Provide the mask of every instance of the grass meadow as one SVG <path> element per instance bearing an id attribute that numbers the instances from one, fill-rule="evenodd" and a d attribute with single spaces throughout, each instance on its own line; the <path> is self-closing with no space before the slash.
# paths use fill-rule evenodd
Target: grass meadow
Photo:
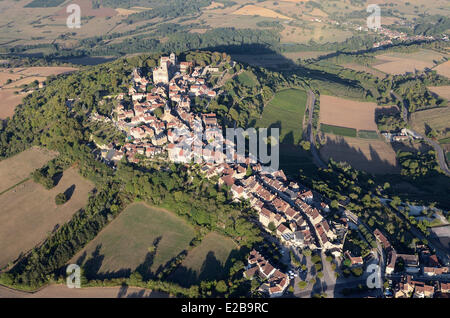
<path id="1" fill-rule="evenodd" d="M 325 133 L 328 133 L 341 136 L 352 137 L 356 137 L 357 135 L 357 130 L 353 128 L 344 127 L 331 125 L 321 123 L 320 127 L 321 131 Z"/>
<path id="2" fill-rule="evenodd" d="M 223 278 L 229 268 L 229 263 L 227 261 L 233 253 L 233 251 L 236 253 L 237 245 L 230 239 L 214 232 L 210 232 L 202 241 L 201 244 L 190 251 L 182 263 L 169 278 L 185 286 L 189 286 L 203 280 L 217 280 Z"/>
<path id="3" fill-rule="evenodd" d="M 155 273 L 168 262 L 188 247 L 195 234 L 194 228 L 183 219 L 169 211 L 142 203 L 134 203 L 129 206 L 91 242 L 70 261 L 82 264 L 87 276 L 91 278 L 100 277 L 124 277 L 139 267 L 147 273 Z"/>
<path id="4" fill-rule="evenodd" d="M 255 126 L 262 128 L 280 128 L 280 139 L 281 143 L 290 144 L 297 144 L 301 140 L 303 128 L 303 123 L 306 105 L 307 96 L 305 90 L 295 89 L 286 89 L 276 93 L 272 100 L 265 106 L 261 118 L 256 121 Z"/>

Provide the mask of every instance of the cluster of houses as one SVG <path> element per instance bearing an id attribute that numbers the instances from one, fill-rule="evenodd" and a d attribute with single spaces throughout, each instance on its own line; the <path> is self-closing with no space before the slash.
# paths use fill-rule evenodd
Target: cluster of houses
<path id="1" fill-rule="evenodd" d="M 422 136 L 419 135 L 415 132 L 409 129 L 405 128 L 404 128 L 397 132 L 391 132 L 387 133 L 387 132 L 382 133 L 382 134 L 386 139 L 389 142 L 402 142 L 407 141 L 411 139 L 418 140 L 422 139 Z"/>
<path id="2" fill-rule="evenodd" d="M 450 292 L 449 290 L 450 268 L 441 265 L 436 254 L 432 254 L 426 246 L 418 246 L 419 251 L 418 254 L 398 254 L 386 237 L 377 228 L 374 232 L 375 237 L 380 243 L 386 255 L 386 265 L 385 272 L 388 277 L 393 277 L 396 273 L 396 265 L 401 260 L 404 265 L 404 270 L 401 274 L 401 280 L 393 287 L 394 291 L 393 296 L 398 298 L 414 296 L 419 298 L 428 297 L 433 297 L 435 293 L 445 294 Z M 414 275 L 420 281 L 413 281 L 412 275 Z"/>
<path id="3" fill-rule="evenodd" d="M 377 29 L 377 32 L 387 37 L 387 39 L 382 41 L 376 42 L 373 45 L 374 48 L 379 48 L 387 45 L 391 45 L 393 44 L 393 40 L 406 41 L 433 41 L 435 38 L 432 36 L 419 35 L 409 36 L 404 32 L 394 31 L 396 30 L 391 30 L 385 27 L 381 27 Z"/>
<path id="4" fill-rule="evenodd" d="M 191 133 L 198 124 L 204 122 L 211 127 L 215 119 L 213 114 L 206 118 L 190 113 L 191 99 L 197 97 L 215 98 L 216 92 L 206 85 L 205 74 L 200 67 L 194 67 L 192 62 L 184 62 L 178 63 L 176 56 L 172 53 L 169 57 L 163 56 L 160 60 L 160 65 L 153 70 L 153 81 L 147 78 L 138 67 L 133 72 L 133 78 L 128 93 L 133 103 L 132 107 L 127 107 L 124 101 L 125 93 L 117 95 L 118 102 L 112 121 L 117 128 L 125 133 L 127 137 L 127 143 L 120 147 L 113 145 L 104 146 L 102 151 L 109 154 L 102 158 L 117 163 L 125 156 L 129 162 L 138 163 L 140 160 L 139 156 L 150 158 L 164 154 L 169 150 L 169 157 L 178 156 L 182 157 L 182 153 L 175 154 L 173 147 L 177 137 L 174 131 L 186 131 Z M 107 122 L 109 119 L 95 113 L 91 115 L 91 120 Z M 190 161 L 186 156 L 185 161 Z M 149 84 L 153 84 L 150 90 Z"/>
<path id="5" fill-rule="evenodd" d="M 242 174 L 232 168 L 228 174 L 225 170 L 218 183 L 224 183 L 230 186 L 234 199 L 241 199 L 248 200 L 259 215 L 259 222 L 267 231 L 273 233 L 286 245 L 304 248 L 329 250 L 337 256 L 341 256 L 343 244 L 335 232 L 334 226 L 332 227 L 322 214 L 329 211 L 328 205 L 323 202 L 318 205 L 320 209 L 313 206 L 314 197 L 312 191 L 293 182 L 289 182 L 282 170 L 271 172 L 263 171 L 259 165 L 251 166 L 253 173 L 248 177 L 243 173 L 247 170 L 241 166 Z"/>
<path id="6" fill-rule="evenodd" d="M 118 102 L 111 119 L 95 114 L 91 114 L 91 120 L 110 122 L 127 135 L 127 141 L 121 148 L 113 145 L 100 145 L 104 159 L 115 162 L 120 161 L 124 157 L 130 162 L 137 163 L 142 159 L 161 158 L 180 163 L 199 162 L 201 172 L 208 178 L 217 177 L 219 185 L 229 186 L 234 200 L 247 199 L 259 215 L 260 224 L 269 232 L 276 235 L 284 245 L 304 248 L 329 250 L 337 256 L 341 255 L 344 240 L 336 234 L 336 228 L 343 224 L 330 224 L 321 214 L 329 212 L 328 204 L 314 198 L 312 191 L 288 180 L 282 170 L 269 171 L 254 160 L 232 152 L 233 161 L 227 161 L 219 142 L 230 143 L 230 149 L 235 149 L 233 141 L 215 137 L 222 136 L 222 128 L 219 124 L 215 114 L 194 114 L 191 110 L 191 97 L 215 98 L 216 93 L 206 85 L 205 76 L 210 68 L 201 69 L 188 62 L 177 62 L 176 55 L 172 54 L 168 57 L 161 57 L 160 65 L 153 70 L 153 81 L 146 78 L 139 68 L 133 71 L 132 84 L 128 91 L 133 107 L 126 106 L 124 93 L 117 95 Z M 257 253 L 253 251 L 252 262 L 268 281 L 263 289 L 272 296 L 278 296 L 282 294 L 289 283 L 287 275 L 275 269 Z M 196 161 L 196 155 L 202 155 L 201 161 Z M 147 88 L 152 83 L 152 89 Z"/>
<path id="7" fill-rule="evenodd" d="M 450 283 L 436 281 L 429 283 L 421 281 L 413 280 L 412 275 L 406 275 L 401 278 L 401 280 L 395 287 L 392 296 L 396 298 L 423 298 L 444 297 L 448 297 L 450 294 Z"/>
<path id="8" fill-rule="evenodd" d="M 244 276 L 249 279 L 253 279 L 256 274 L 263 282 L 259 288 L 259 291 L 267 293 L 271 297 L 277 297 L 282 296 L 287 287 L 289 286 L 290 280 L 287 274 L 283 273 L 279 270 L 273 266 L 256 250 L 252 250 L 248 258 L 248 265 L 245 272 L 244 271 Z"/>

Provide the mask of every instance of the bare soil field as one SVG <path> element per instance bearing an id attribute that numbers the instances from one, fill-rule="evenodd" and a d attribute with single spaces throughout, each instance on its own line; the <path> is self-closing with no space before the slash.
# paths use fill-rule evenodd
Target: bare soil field
<path id="1" fill-rule="evenodd" d="M 14 111 L 17 105 L 21 103 L 23 98 L 28 94 L 24 93 L 15 94 L 16 89 L 6 89 L 2 88 L 1 90 L 0 88 L 0 119 L 5 119 L 14 115 Z"/>
<path id="2" fill-rule="evenodd" d="M 409 72 L 411 73 L 417 70 L 421 71 L 427 68 L 431 68 L 435 65 L 434 60 L 441 60 L 444 55 L 430 50 L 420 50 L 419 52 L 411 53 L 396 53 L 382 54 L 375 57 L 381 62 L 373 65 L 373 67 L 383 72 L 390 74 L 403 74 Z"/>
<path id="3" fill-rule="evenodd" d="M 115 10 L 117 11 L 118 15 L 123 16 L 127 16 L 131 14 L 133 14 L 139 12 L 138 10 L 133 10 L 121 8 L 116 8 Z"/>
<path id="4" fill-rule="evenodd" d="M 438 87 L 428 87 L 428 88 L 431 92 L 448 100 L 450 100 L 450 86 L 440 86 Z"/>
<path id="5" fill-rule="evenodd" d="M 222 3 L 215 2 L 213 1 L 209 6 L 204 9 L 209 10 L 211 10 L 224 7 L 224 4 Z"/>
<path id="6" fill-rule="evenodd" d="M 310 12 L 308 13 L 309 15 L 321 17 L 328 17 L 328 14 L 321 10 L 317 8 L 315 8 Z"/>
<path id="7" fill-rule="evenodd" d="M 86 205 L 89 193 L 93 188 L 92 184 L 80 176 L 74 168 L 70 168 L 64 172 L 62 177 L 58 184 L 51 190 L 47 190 L 41 185 L 29 180 L 0 196 L 0 234 L 0 268 L 15 260 L 20 254 L 28 251 L 41 242 L 53 231 L 66 222 L 70 220 L 74 213 Z M 67 203 L 57 206 L 55 202 L 55 198 L 58 193 L 64 192 L 70 188 L 74 189 Z"/>
<path id="8" fill-rule="evenodd" d="M 450 78 L 450 61 L 448 61 L 444 63 L 437 66 L 435 69 L 436 70 L 438 74 L 445 76 L 448 78 Z"/>
<path id="9" fill-rule="evenodd" d="M 32 147 L 10 158 L 0 161 L 0 193 L 1 193 L 20 182 L 29 177 L 34 170 L 42 167 L 50 160 L 56 157 L 58 153 L 47 150 L 46 148 Z"/>
<path id="10" fill-rule="evenodd" d="M 5 71 L 1 71 L 0 74 L 0 86 L 2 86 L 10 79 L 13 81 L 20 79 L 21 75 L 7 72 L 5 68 Z"/>
<path id="11" fill-rule="evenodd" d="M 83 18 L 82 21 L 82 28 L 77 29 L 76 39 L 99 35 L 103 35 L 114 27 L 120 28 L 123 26 L 130 28 L 130 26 L 123 24 L 116 26 L 124 17 L 119 15 L 117 11 L 111 8 L 92 9 L 92 1 L 88 0 L 77 0 L 65 3 L 57 7 L 41 8 L 33 8 L 23 7 L 31 1 L 29 0 L 4 0 L 0 2 L 0 43 L 10 43 L 14 42 L 15 45 L 31 45 L 45 43 L 52 43 L 56 38 L 56 43 L 65 45 L 74 40 L 70 35 L 67 39 L 57 39 L 60 34 L 67 33 L 67 29 L 66 20 L 68 15 L 66 11 L 66 6 L 70 3 L 76 3 L 80 5 Z M 31 53 L 32 49 L 30 51 L 25 53 Z"/>
<path id="12" fill-rule="evenodd" d="M 165 298 L 170 297 L 168 294 L 161 292 L 140 288 L 124 286 L 110 287 L 88 287 L 76 289 L 77 288 L 69 288 L 65 285 L 49 285 L 34 293 L 31 293 L 19 291 L 0 286 L 0 298 Z"/>
<path id="13" fill-rule="evenodd" d="M 427 125 L 432 128 L 438 131 L 438 132 L 441 137 L 445 137 L 450 136 L 450 107 L 446 107 L 444 108 L 437 108 L 426 110 L 419 111 L 415 112 L 411 115 L 412 128 L 423 134 L 429 131 L 428 130 Z"/>
<path id="14" fill-rule="evenodd" d="M 78 70 L 77 68 L 60 66 L 45 66 L 43 67 L 30 67 L 23 69 L 17 71 L 18 74 L 26 76 L 40 76 L 45 77 L 53 75 L 57 75 L 61 74 L 70 73 Z"/>
<path id="15" fill-rule="evenodd" d="M 4 86 L 3 88 L 7 89 L 12 88 L 18 88 L 23 85 L 27 85 L 35 81 L 36 79 L 38 82 L 42 82 L 46 80 L 46 77 L 38 76 L 30 76 L 18 80 Z"/>
<path id="16" fill-rule="evenodd" d="M 251 16 L 256 15 L 264 17 L 273 18 L 292 20 L 291 18 L 284 15 L 278 13 L 272 10 L 261 7 L 254 5 L 247 5 L 233 12 L 233 14 L 238 15 L 249 15 Z"/>
<path id="17" fill-rule="evenodd" d="M 331 158 L 336 161 L 343 161 L 348 163 L 354 168 L 376 174 L 382 174 L 399 173 L 401 169 L 399 167 L 396 160 L 396 154 L 391 145 L 383 141 L 377 140 L 370 140 L 357 138 L 337 136 L 328 134 L 325 134 L 326 142 L 327 143 L 320 148 L 320 156 L 327 161 Z"/>
<path id="18" fill-rule="evenodd" d="M 377 126 L 375 120 L 375 110 L 381 107 L 374 103 L 354 101 L 332 96 L 322 95 L 320 98 L 320 122 L 325 124 L 344 127 L 353 128 L 360 130 L 377 130 Z"/>
<path id="19" fill-rule="evenodd" d="M 13 68 L 9 69 L 5 68 L 1 68 L 0 77 L 0 85 L 4 85 L 0 90 L 0 119 L 4 119 L 13 115 L 15 107 L 20 104 L 22 100 L 26 95 L 22 93 L 18 94 L 14 94 L 18 87 L 25 84 L 29 84 L 37 79 L 40 82 L 45 81 L 48 76 L 68 73 L 77 71 L 77 68 L 69 67 L 61 67 L 39 67 L 17 68 Z M 7 79 L 11 79 L 14 81 L 6 85 Z M 8 72 L 12 70 L 12 74 Z"/>

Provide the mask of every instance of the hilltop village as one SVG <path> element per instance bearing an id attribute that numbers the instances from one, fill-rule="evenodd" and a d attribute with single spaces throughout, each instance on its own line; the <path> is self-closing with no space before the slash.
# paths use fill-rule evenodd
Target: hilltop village
<path id="1" fill-rule="evenodd" d="M 152 79 L 147 78 L 140 69 L 135 69 L 128 93 L 134 105 L 128 110 L 122 101 L 126 94 L 119 94 L 117 106 L 111 119 L 94 113 L 90 120 L 111 122 L 120 130 L 125 133 L 127 142 L 121 147 L 114 145 L 96 145 L 101 148 L 103 160 L 113 164 L 125 157 L 129 162 L 138 163 L 142 160 L 156 160 L 161 159 L 181 163 L 188 163 L 194 160 L 195 151 L 184 151 L 182 145 L 186 138 L 191 140 L 193 147 L 201 145 L 203 159 L 200 170 L 208 179 L 217 177 L 219 186 L 225 185 L 230 188 L 234 200 L 248 200 L 253 208 L 258 212 L 260 225 L 270 233 L 275 234 L 283 245 L 295 247 L 328 250 L 337 257 L 342 255 L 343 241 L 347 227 L 345 221 L 329 223 L 322 214 L 329 211 L 328 205 L 314 196 L 312 191 L 293 182 L 289 182 L 282 170 L 270 172 L 263 170 L 261 163 L 250 163 L 249 158 L 240 158 L 243 164 L 225 162 L 217 159 L 226 155 L 212 151 L 215 142 L 214 135 L 223 132 L 214 113 L 195 114 L 191 112 L 191 99 L 197 97 L 211 99 L 216 98 L 216 92 L 205 84 L 208 74 L 217 70 L 210 66 L 203 67 L 195 66 L 190 62 L 178 62 L 175 54 L 161 57 L 159 66 L 153 69 Z M 256 251 L 253 250 L 245 276 L 252 278 L 257 271 L 261 279 L 269 281 L 261 285 L 261 290 L 269 293 L 270 296 L 281 296 L 289 284 L 289 276 L 275 268 Z M 207 135 L 206 140 L 199 140 L 194 131 L 203 128 Z M 154 86 L 150 92 L 146 92 L 150 82 Z M 184 132 L 184 137 L 174 132 Z M 239 156 L 233 151 L 234 157 Z"/>
<path id="2" fill-rule="evenodd" d="M 258 214 L 258 224 L 267 233 L 276 237 L 279 244 L 285 247 L 301 250 L 308 249 L 314 252 L 331 254 L 337 259 L 345 260 L 350 263 L 350 268 L 362 268 L 367 260 L 343 250 L 344 241 L 349 228 L 357 227 L 358 219 L 349 211 L 336 219 L 330 212 L 329 201 L 305 187 L 289 180 L 281 169 L 275 171 L 264 169 L 261 163 L 242 157 L 233 150 L 231 160 L 217 147 L 219 142 L 223 142 L 222 129 L 214 113 L 196 113 L 191 110 L 192 99 L 201 98 L 210 101 L 219 93 L 207 85 L 210 73 L 218 72 L 218 68 L 209 66 L 201 67 L 189 62 L 179 62 L 174 54 L 160 58 L 159 65 L 146 75 L 141 69 L 134 69 L 127 97 L 125 92 L 117 96 L 117 104 L 110 118 L 95 113 L 91 114 L 91 120 L 111 123 L 127 137 L 122 147 L 114 144 L 98 145 L 101 153 L 100 158 L 113 166 L 120 160 L 136 163 L 148 161 L 176 162 L 184 164 L 197 163 L 201 172 L 206 179 L 217 180 L 218 185 L 228 187 L 235 201 L 243 200 L 249 202 L 251 206 Z M 292 272 L 284 273 L 264 257 L 260 251 L 253 250 L 249 256 L 244 275 L 247 279 L 257 279 L 260 284 L 259 291 L 273 297 L 282 296 L 294 278 Z M 376 231 L 374 235 L 382 246 L 387 260 L 386 265 L 382 264 L 386 277 L 394 275 L 394 267 L 397 259 L 401 259 L 408 264 L 408 272 L 417 273 L 419 268 L 418 256 L 397 254 L 380 232 Z M 394 291 L 396 297 L 402 297 L 400 290 L 406 288 L 409 292 L 411 284 L 418 292 L 417 297 L 430 295 L 419 291 L 430 288 L 405 276 L 399 285 L 392 284 L 388 289 Z M 424 273 L 429 277 L 443 274 L 448 269 L 427 264 Z M 234 141 L 226 140 L 231 149 L 235 149 Z M 130 99 L 132 106 L 124 101 Z M 199 135 L 198 130 L 205 133 Z"/>

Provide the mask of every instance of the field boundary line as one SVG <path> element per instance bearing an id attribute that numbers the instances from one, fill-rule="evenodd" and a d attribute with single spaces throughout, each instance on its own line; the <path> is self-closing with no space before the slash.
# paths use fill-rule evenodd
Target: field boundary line
<path id="1" fill-rule="evenodd" d="M 1 192 L 0 191 L 0 195 L 2 195 L 20 185 L 30 180 L 32 178 L 30 177 L 29 177 L 25 179 L 16 184 L 5 190 Z"/>

